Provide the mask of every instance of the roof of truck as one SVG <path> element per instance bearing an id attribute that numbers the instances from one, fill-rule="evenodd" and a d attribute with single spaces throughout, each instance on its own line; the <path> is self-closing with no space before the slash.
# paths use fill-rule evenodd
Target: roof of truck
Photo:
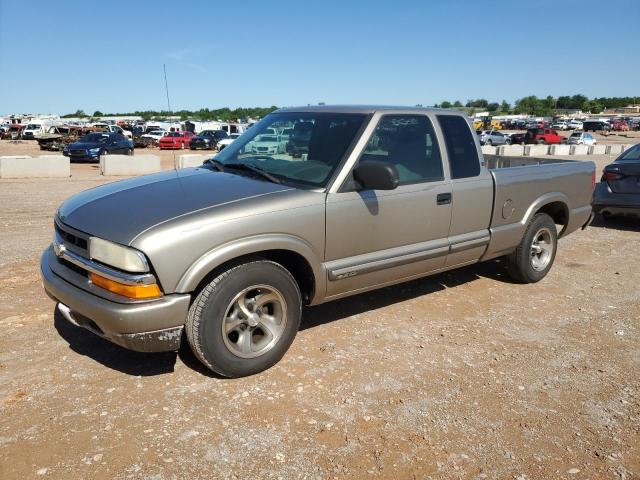
<path id="1" fill-rule="evenodd" d="M 467 116 L 464 112 L 454 110 L 434 108 L 398 106 L 376 105 L 319 105 L 317 106 L 311 106 L 289 107 L 281 108 L 276 112 L 321 112 L 344 113 L 360 113 L 369 114 L 380 111 L 397 112 L 433 112 L 457 114 Z"/>

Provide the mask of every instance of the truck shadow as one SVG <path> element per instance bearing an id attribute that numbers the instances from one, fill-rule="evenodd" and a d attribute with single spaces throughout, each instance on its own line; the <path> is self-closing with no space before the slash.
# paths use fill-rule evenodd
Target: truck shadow
<path id="1" fill-rule="evenodd" d="M 601 215 L 596 215 L 589 227 L 613 229 L 623 231 L 640 232 L 640 219 L 624 217 L 613 217 L 605 218 Z"/>
<path id="2" fill-rule="evenodd" d="M 133 376 L 151 376 L 169 373 L 174 371 L 177 356 L 177 352 L 150 353 L 134 352 L 121 347 L 103 339 L 91 332 L 68 322 L 61 314 L 56 307 L 54 311 L 54 326 L 62 338 L 69 344 L 69 348 L 80 355 L 86 356 L 92 359 L 108 368 Z"/>

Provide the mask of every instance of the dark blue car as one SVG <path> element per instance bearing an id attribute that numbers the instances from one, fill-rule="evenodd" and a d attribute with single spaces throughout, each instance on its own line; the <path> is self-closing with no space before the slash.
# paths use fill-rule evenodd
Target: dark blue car
<path id="1" fill-rule="evenodd" d="M 120 133 L 90 133 L 79 139 L 77 142 L 70 144 L 64 149 L 63 154 L 69 157 L 71 161 L 98 161 L 102 155 L 109 154 L 121 154 L 132 155 L 134 147 L 133 142 Z"/>

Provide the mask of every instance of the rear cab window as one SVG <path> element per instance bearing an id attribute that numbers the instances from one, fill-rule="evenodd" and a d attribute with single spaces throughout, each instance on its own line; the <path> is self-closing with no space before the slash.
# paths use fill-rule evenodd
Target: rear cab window
<path id="1" fill-rule="evenodd" d="M 449 160 L 451 175 L 451 179 L 458 179 L 474 177 L 480 175 L 480 160 L 475 142 L 468 124 L 463 117 L 452 115 L 436 115 L 444 137 Z"/>

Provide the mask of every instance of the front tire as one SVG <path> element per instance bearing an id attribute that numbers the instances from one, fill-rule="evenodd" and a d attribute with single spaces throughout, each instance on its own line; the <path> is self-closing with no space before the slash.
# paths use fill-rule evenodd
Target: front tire
<path id="1" fill-rule="evenodd" d="M 202 289 L 191 306 L 185 328 L 188 341 L 196 357 L 211 370 L 226 377 L 241 377 L 251 375 L 268 369 L 280 360 L 293 342 L 300 323 L 302 303 L 299 287 L 291 274 L 283 266 L 271 261 L 259 260 L 235 266 L 220 274 Z"/>
<path id="2" fill-rule="evenodd" d="M 545 213 L 537 213 L 529 224 L 517 249 L 506 257 L 508 272 L 513 279 L 522 283 L 534 283 L 543 279 L 552 267 L 557 249 L 557 231 L 553 219 Z"/>

